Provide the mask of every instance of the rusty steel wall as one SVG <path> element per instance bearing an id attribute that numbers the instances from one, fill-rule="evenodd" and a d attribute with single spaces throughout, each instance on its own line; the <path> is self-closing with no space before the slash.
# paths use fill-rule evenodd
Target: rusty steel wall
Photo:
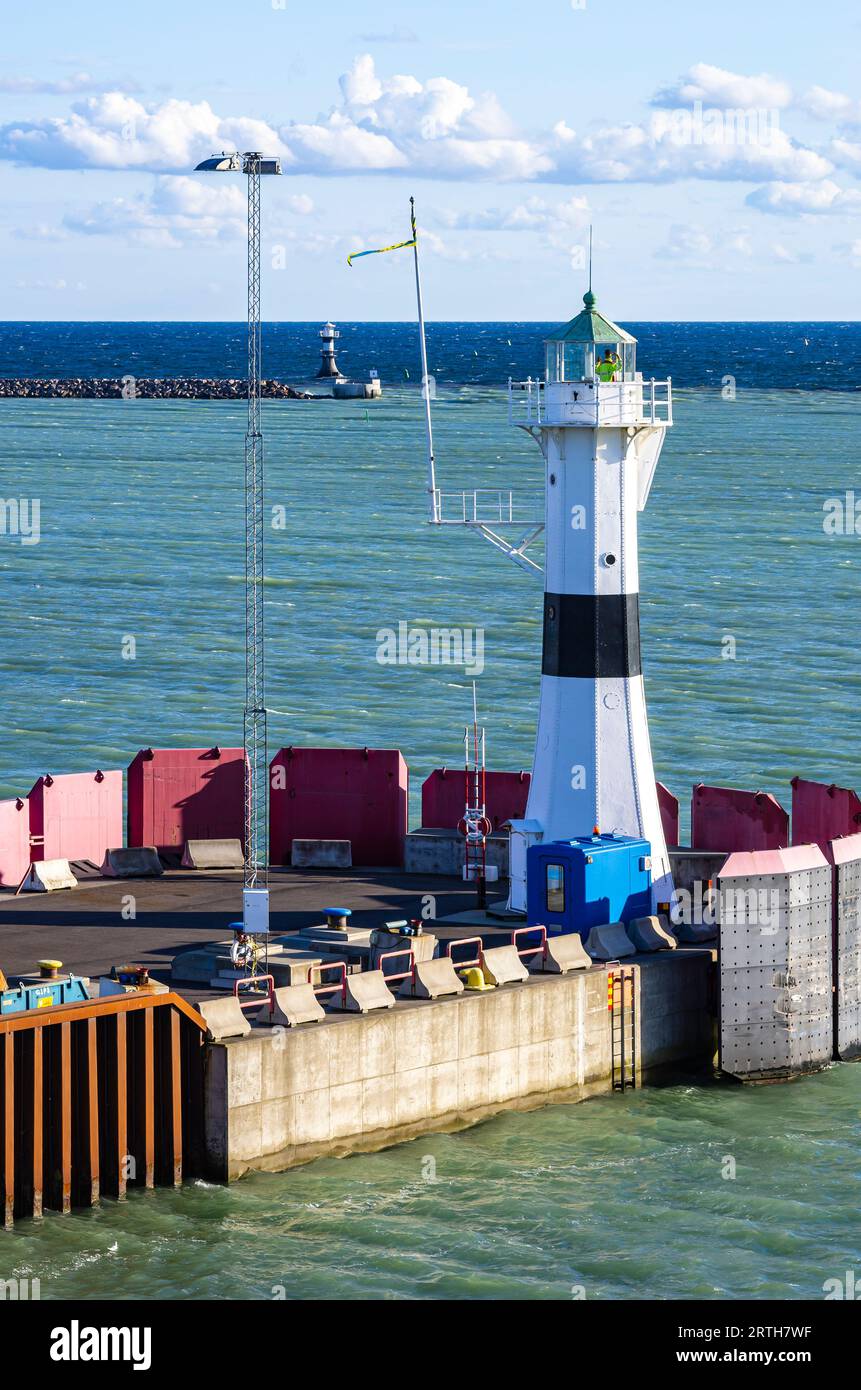
<path id="1" fill-rule="evenodd" d="M 208 749 L 144 749 L 137 754 L 129 766 L 127 776 L 128 846 L 152 845 L 162 854 L 180 854 L 187 839 L 244 839 L 243 800 L 244 765 L 242 748 L 214 748 Z"/>

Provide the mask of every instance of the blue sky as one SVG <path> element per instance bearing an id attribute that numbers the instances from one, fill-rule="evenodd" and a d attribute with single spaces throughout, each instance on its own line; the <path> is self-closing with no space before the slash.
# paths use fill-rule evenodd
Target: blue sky
<path id="1" fill-rule="evenodd" d="M 0 62 L 0 159 L 4 180 L 0 233 L 5 264 L 0 319 L 238 319 L 244 315 L 244 182 L 240 176 L 192 176 L 193 164 L 215 150 L 256 147 L 283 156 L 285 175 L 264 184 L 264 314 L 270 319 L 400 319 L 413 315 L 410 258 L 404 253 L 346 264 L 346 253 L 406 236 L 409 194 L 418 200 L 429 318 L 558 319 L 573 311 L 584 287 L 583 253 L 590 221 L 595 227 L 595 286 L 606 310 L 623 319 L 856 319 L 861 281 L 861 96 L 857 74 L 861 13 L 856 4 L 835 0 L 821 11 L 771 0 L 682 5 L 664 0 L 549 0 L 408 4 L 289 0 L 185 0 L 133 8 L 90 0 L 83 8 L 48 2 L 18 10 Z"/>

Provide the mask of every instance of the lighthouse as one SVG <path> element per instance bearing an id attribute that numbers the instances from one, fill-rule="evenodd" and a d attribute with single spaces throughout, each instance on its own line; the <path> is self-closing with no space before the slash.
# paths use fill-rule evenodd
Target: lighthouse
<path id="1" fill-rule="evenodd" d="M 590 836 L 593 832 L 645 839 L 651 844 L 652 906 L 672 900 L 673 889 L 654 776 L 641 661 L 639 613 L 638 514 L 645 507 L 672 412 L 671 382 L 644 380 L 636 365 L 637 340 L 600 314 L 590 288 L 582 312 L 546 339 L 545 379 L 509 384 L 510 419 L 531 434 L 541 448 L 545 466 L 545 581 L 540 705 L 533 768 L 525 820 L 512 822 L 511 908 L 526 907 L 526 847 L 531 843 Z"/>
<path id="2" fill-rule="evenodd" d="M 329 320 L 320 331 L 319 336 L 322 341 L 321 354 L 321 363 L 317 373 L 317 379 L 341 379 L 342 375 L 337 366 L 335 356 L 335 341 L 340 335 L 334 324 Z"/>

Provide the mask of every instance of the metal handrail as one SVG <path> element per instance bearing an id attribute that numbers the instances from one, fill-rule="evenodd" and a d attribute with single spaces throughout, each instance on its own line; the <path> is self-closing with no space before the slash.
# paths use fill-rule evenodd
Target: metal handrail
<path id="1" fill-rule="evenodd" d="M 240 985 L 256 985 L 268 982 L 269 987 L 267 992 L 268 996 L 269 1012 L 273 1014 L 275 1001 L 274 997 L 275 981 L 272 974 L 242 977 L 234 982 L 234 996 L 238 1001 Z M 260 1000 L 248 1000 L 244 1002 L 240 1001 L 240 1008 L 259 1007 Z"/>
<path id="2" fill-rule="evenodd" d="M 345 961 L 336 961 L 334 962 L 323 962 L 309 967 L 308 980 L 315 995 L 341 993 L 342 1003 L 346 1000 L 346 988 L 347 970 Z M 315 986 L 313 982 L 314 973 L 322 974 L 323 970 L 341 969 L 341 979 L 335 984 L 324 985 L 320 984 Z"/>
<path id="3" fill-rule="evenodd" d="M 511 944 L 517 949 L 517 953 L 520 958 L 541 954 L 543 959 L 546 959 L 547 951 L 547 930 L 545 925 L 534 925 L 512 929 Z M 542 933 L 539 946 L 523 948 L 517 948 L 517 938 L 522 935 L 537 933 Z"/>
<path id="4" fill-rule="evenodd" d="M 387 984 L 391 981 L 398 981 L 409 978 L 414 986 L 415 980 L 415 953 L 413 948 L 400 948 L 382 953 L 377 959 L 377 968 L 382 971 L 383 961 L 391 958 L 405 955 L 409 957 L 409 968 L 405 971 L 397 973 L 393 972 L 387 975 L 383 972 Z"/>
<path id="5" fill-rule="evenodd" d="M 482 938 L 478 937 L 471 938 L 453 939 L 447 943 L 446 954 L 452 959 L 452 963 L 455 968 L 460 969 L 476 966 L 483 968 L 483 962 L 484 950 Z M 455 962 L 452 955 L 452 948 L 476 944 L 477 942 L 479 948 L 477 957 L 468 960 Z"/>

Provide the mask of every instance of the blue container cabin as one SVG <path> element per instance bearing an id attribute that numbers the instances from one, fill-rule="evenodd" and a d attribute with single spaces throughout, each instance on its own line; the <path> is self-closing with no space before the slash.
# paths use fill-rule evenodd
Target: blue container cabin
<path id="1" fill-rule="evenodd" d="M 651 846 L 648 840 L 605 834 L 532 845 L 527 852 L 527 919 L 529 925 L 545 925 L 549 936 L 578 932 L 585 939 L 593 926 L 633 920 L 652 912 Z"/>

